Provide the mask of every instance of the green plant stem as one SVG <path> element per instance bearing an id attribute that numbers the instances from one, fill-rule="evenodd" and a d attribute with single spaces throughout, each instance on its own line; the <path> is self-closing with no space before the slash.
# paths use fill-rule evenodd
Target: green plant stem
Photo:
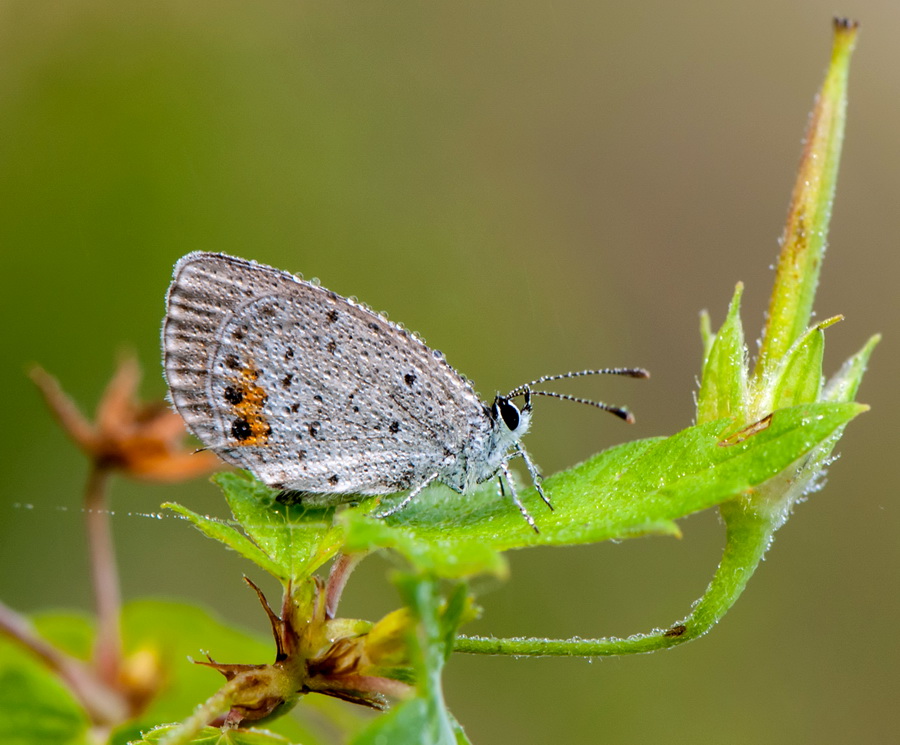
<path id="1" fill-rule="evenodd" d="M 197 707 L 192 715 L 186 720 L 173 729 L 160 741 L 160 745 L 188 745 L 198 733 L 212 721 L 226 714 L 231 707 L 232 699 L 241 682 L 236 679 L 232 679 L 204 703 Z"/>
<path id="2" fill-rule="evenodd" d="M 85 496 L 86 527 L 97 611 L 98 625 L 94 651 L 94 664 L 100 678 L 111 686 L 116 684 L 121 664 L 121 639 L 119 625 L 121 602 L 119 583 L 114 547 L 107 506 L 106 493 L 110 472 L 108 468 L 98 464 L 93 467 L 88 480 Z"/>
<path id="3" fill-rule="evenodd" d="M 690 641 L 706 634 L 732 606 L 738 599 L 768 547 L 774 528 L 772 521 L 748 508 L 739 500 L 722 505 L 722 511 L 741 518 L 728 521 L 726 544 L 719 566 L 705 594 L 699 599 L 690 615 L 667 629 L 654 631 L 625 638 L 612 637 L 593 639 L 499 638 L 461 636 L 456 639 L 454 651 L 475 654 L 499 654 L 521 656 L 610 656 L 645 653 L 668 648 Z"/>
<path id="4" fill-rule="evenodd" d="M 857 22 L 836 18 L 833 25 L 834 31 L 831 62 L 808 122 L 800 164 L 781 241 L 782 245 L 762 343 L 753 375 L 760 382 L 779 365 L 795 341 L 805 332 L 809 322 L 825 249 L 835 191 L 846 120 L 848 74 L 858 28 Z"/>

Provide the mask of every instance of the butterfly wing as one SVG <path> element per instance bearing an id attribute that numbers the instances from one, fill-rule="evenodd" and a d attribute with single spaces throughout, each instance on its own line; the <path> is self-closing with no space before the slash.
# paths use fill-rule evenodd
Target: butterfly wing
<path id="1" fill-rule="evenodd" d="M 383 494 L 415 486 L 436 472 L 441 474 L 465 471 L 463 454 L 473 435 L 485 426 L 482 404 L 466 380 L 413 334 L 353 301 L 279 270 L 222 254 L 193 253 L 178 261 L 167 299 L 167 312 L 163 327 L 164 367 L 172 401 L 193 434 L 226 461 L 253 472 L 265 483 L 280 488 L 322 493 Z"/>

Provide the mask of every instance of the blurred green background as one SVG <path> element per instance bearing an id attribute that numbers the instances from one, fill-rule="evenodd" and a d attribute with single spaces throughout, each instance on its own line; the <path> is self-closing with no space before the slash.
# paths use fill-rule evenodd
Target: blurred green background
<path id="1" fill-rule="evenodd" d="M 672 433 L 690 424 L 700 357 L 698 311 L 708 307 L 718 325 L 737 280 L 746 282 L 744 316 L 749 340 L 761 324 L 805 120 L 829 56 L 831 15 L 836 9 L 864 24 L 851 75 L 849 124 L 830 243 L 817 305 L 820 318 L 843 312 L 848 320 L 828 331 L 827 367 L 834 369 L 874 331 L 885 333 L 859 397 L 874 409 L 851 425 L 825 490 L 797 509 L 738 605 L 710 637 L 667 654 L 599 661 L 454 657 L 447 671 L 446 698 L 475 743 L 828 743 L 897 741 L 900 663 L 896 471 L 898 327 L 896 305 L 900 95 L 900 6 L 885 0 L 729 3 L 479 2 L 297 2 L 75 0 L 57 3 L 0 1 L 0 237 L 4 347 L 0 386 L 6 397 L 0 513 L 0 598 L 18 609 L 91 606 L 80 505 L 87 464 L 54 424 L 24 373 L 29 362 L 44 365 L 91 412 L 122 348 L 136 350 L 145 368 L 144 396 L 162 397 L 158 335 L 172 263 L 191 250 L 225 251 L 314 277 L 339 293 L 357 296 L 420 332 L 488 396 L 543 374 L 595 366 L 641 365 L 653 370 L 651 381 L 578 380 L 565 390 L 631 406 L 639 418 L 634 428 L 584 407 L 540 400 L 528 448 L 548 474 L 624 439 Z M 680 619 L 706 586 L 722 546 L 722 529 L 712 512 L 685 520 L 683 540 L 656 538 L 567 550 L 537 550 L 513 554 L 511 582 L 482 584 L 485 618 L 467 630 L 484 633 L 588 636 L 639 632 Z M 177 520 L 141 517 L 174 499 L 202 512 L 225 514 L 218 492 L 204 480 L 177 487 L 155 487 L 116 480 L 111 491 L 125 597 L 153 595 L 193 599 L 264 635 L 268 624 L 239 577 L 249 566 Z M 352 580 L 343 613 L 373 617 L 397 604 L 381 559 L 373 559 Z"/>

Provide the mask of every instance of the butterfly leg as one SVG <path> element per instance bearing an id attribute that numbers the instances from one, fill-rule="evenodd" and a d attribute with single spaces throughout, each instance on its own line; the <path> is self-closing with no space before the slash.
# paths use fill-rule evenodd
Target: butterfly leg
<path id="1" fill-rule="evenodd" d="M 526 467 L 538 493 L 547 506 L 552 510 L 554 509 L 549 499 L 545 494 L 542 487 L 543 476 L 539 472 L 528 454 L 518 443 L 514 455 L 520 455 L 525 463 Z"/>
<path id="2" fill-rule="evenodd" d="M 500 469 L 504 477 L 509 488 L 511 498 L 514 503 L 526 521 L 536 533 L 540 532 L 534 520 L 519 499 L 515 486 L 507 465 L 505 462 L 501 464 Z"/>
<path id="3" fill-rule="evenodd" d="M 436 471 L 412 489 L 409 492 L 400 502 L 384 511 L 371 515 L 374 517 L 381 519 L 397 513 L 410 503 L 420 492 L 437 478 L 439 474 Z"/>

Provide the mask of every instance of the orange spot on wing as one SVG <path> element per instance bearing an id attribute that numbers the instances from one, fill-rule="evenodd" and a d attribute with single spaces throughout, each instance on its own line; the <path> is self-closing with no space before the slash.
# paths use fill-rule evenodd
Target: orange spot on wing
<path id="1" fill-rule="evenodd" d="M 238 394 L 234 398 L 239 398 L 238 402 L 232 404 L 232 411 L 235 421 L 240 420 L 246 423 L 249 430 L 249 436 L 239 438 L 235 437 L 239 445 L 246 446 L 254 446 L 265 445 L 271 432 L 271 428 L 263 412 L 268 395 L 263 387 L 258 385 L 259 371 L 251 364 L 241 370 L 240 375 L 229 379 L 231 389 Z"/>

